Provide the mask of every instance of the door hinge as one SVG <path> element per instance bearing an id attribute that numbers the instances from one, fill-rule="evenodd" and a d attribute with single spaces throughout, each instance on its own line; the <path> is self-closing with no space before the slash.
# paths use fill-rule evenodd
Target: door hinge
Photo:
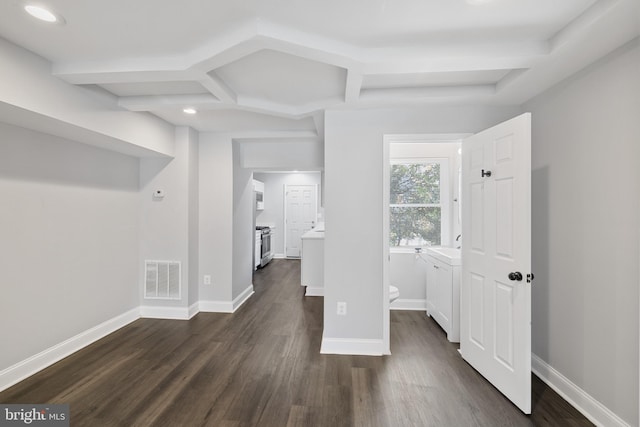
<path id="1" fill-rule="evenodd" d="M 531 274 L 527 274 L 527 283 L 531 283 L 534 279 L 534 275 L 532 272 Z"/>

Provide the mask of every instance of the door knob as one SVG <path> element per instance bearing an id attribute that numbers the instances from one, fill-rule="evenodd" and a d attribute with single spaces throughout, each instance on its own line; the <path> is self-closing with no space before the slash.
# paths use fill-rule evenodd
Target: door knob
<path id="1" fill-rule="evenodd" d="M 509 272 L 508 278 L 513 281 L 522 281 L 523 277 L 523 275 L 519 272 L 511 272 L 510 274 Z"/>

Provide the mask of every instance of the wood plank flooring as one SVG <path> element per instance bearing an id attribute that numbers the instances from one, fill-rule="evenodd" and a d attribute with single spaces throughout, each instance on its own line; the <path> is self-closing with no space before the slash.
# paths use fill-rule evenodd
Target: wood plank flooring
<path id="1" fill-rule="evenodd" d="M 322 355 L 319 351 L 322 333 L 323 301 L 322 297 L 304 297 L 300 282 L 300 262 L 293 260 L 275 260 L 254 276 L 255 295 L 234 314 L 201 313 L 189 321 L 140 319 L 0 394 L 0 403 L 70 403 L 72 426 L 215 426 L 223 427 L 278 426 L 584 426 L 592 424 L 534 376 L 533 381 L 533 415 L 525 416 L 477 373 L 464 362 L 437 324 L 422 312 L 396 311 L 391 312 L 392 356 L 380 357 Z"/>

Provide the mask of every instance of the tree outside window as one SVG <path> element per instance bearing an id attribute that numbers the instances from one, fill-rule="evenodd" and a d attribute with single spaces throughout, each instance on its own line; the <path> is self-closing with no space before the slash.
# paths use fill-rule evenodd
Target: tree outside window
<path id="1" fill-rule="evenodd" d="M 390 182 L 390 247 L 401 247 L 436 246 L 441 245 L 442 227 L 441 183 L 442 177 L 442 161 L 432 160 L 419 161 L 414 160 L 410 162 L 397 162 L 391 165 Z"/>

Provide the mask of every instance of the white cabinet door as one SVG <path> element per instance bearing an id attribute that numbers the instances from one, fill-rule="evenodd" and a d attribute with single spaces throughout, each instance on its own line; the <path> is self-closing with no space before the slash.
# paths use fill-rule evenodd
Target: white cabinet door
<path id="1" fill-rule="evenodd" d="M 459 289 L 460 268 L 459 264 L 454 266 L 444 262 L 429 254 L 426 259 L 427 261 L 427 272 L 426 277 L 427 285 L 427 314 L 433 318 L 444 330 L 447 334 L 448 340 L 452 342 L 459 342 L 459 301 L 460 296 Z"/>
<path id="2" fill-rule="evenodd" d="M 461 318 L 461 355 L 478 371 L 525 413 L 531 413 L 531 287 L 526 278 L 531 272 L 531 219 L 530 215 L 531 179 L 531 114 L 524 114 L 463 140 L 462 199 L 462 233 L 464 241 L 462 249 Z"/>
<path id="3" fill-rule="evenodd" d="M 451 267 L 443 263 L 437 261 L 434 265 L 436 272 L 436 309 L 434 315 L 434 317 L 437 321 L 448 334 L 451 329 L 452 293 L 452 271 Z"/>

